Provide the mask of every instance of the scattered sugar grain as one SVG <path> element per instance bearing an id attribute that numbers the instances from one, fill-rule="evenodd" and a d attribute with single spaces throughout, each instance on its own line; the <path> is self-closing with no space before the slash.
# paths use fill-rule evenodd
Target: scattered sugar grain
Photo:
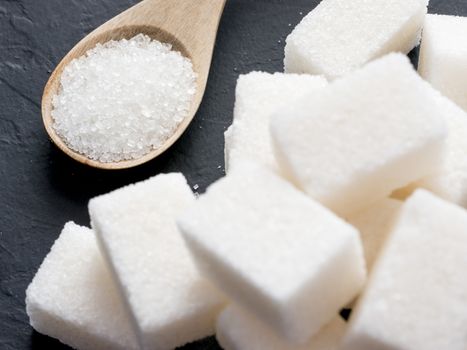
<path id="1" fill-rule="evenodd" d="M 92 159 L 102 162 L 112 162 L 139 158 L 162 145 L 174 132 L 187 115 L 196 89 L 195 82 L 196 78 L 191 61 L 172 49 L 171 45 L 152 40 L 148 36 L 140 34 L 128 40 L 110 41 L 104 44 L 99 44 L 81 57 L 72 61 L 65 68 L 62 74 L 58 94 L 53 97 L 52 117 L 54 121 L 53 127 L 57 133 L 71 149 Z"/>

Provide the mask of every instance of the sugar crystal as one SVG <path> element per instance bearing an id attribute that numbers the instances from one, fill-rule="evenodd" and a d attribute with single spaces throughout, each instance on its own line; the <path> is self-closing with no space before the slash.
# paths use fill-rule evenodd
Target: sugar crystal
<path id="1" fill-rule="evenodd" d="M 53 98 L 52 117 L 54 121 L 54 129 L 70 148 L 92 159 L 102 162 L 112 162 L 139 158 L 151 151 L 160 147 L 174 132 L 187 115 L 196 89 L 196 78 L 191 61 L 172 49 L 171 45 L 155 41 L 142 33 L 128 40 L 110 41 L 104 44 L 99 44 L 81 57 L 71 61 L 62 73 L 59 91 Z"/>

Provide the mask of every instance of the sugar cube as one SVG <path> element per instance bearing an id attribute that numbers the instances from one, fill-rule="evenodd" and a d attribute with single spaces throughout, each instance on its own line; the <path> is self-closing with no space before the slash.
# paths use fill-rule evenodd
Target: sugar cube
<path id="1" fill-rule="evenodd" d="M 439 168 L 443 154 L 447 130 L 444 120 L 444 112 L 436 101 L 441 96 L 417 75 L 407 58 L 401 54 L 391 54 L 373 62 L 341 79 L 335 81 L 320 91 L 301 99 L 296 104 L 281 107 L 272 118 L 271 128 L 277 160 L 283 171 L 295 184 L 311 196 L 341 215 L 347 216 L 357 212 L 377 201 L 390 195 L 392 191 L 433 172 Z"/>
<path id="2" fill-rule="evenodd" d="M 356 230 L 315 201 L 305 195 L 265 166 L 249 162 L 239 164 L 225 177 L 208 188 L 207 193 L 201 196 L 196 203 L 181 216 L 177 222 L 202 273 L 235 302 L 252 313 L 284 337 L 295 343 L 305 343 L 326 324 L 336 316 L 341 308 L 358 294 L 365 280 L 365 268 L 361 244 Z"/>
<path id="3" fill-rule="evenodd" d="M 466 155 L 467 147 L 467 113 L 446 98 L 440 97 L 440 103 L 445 112 L 445 119 L 449 131 L 443 165 L 438 172 L 426 177 L 416 184 L 416 186 L 425 188 L 433 192 L 439 196 L 447 200 L 467 208 L 467 159 Z"/>
<path id="4" fill-rule="evenodd" d="M 61 234 L 52 247 L 26 291 L 26 309 L 31 324 L 38 332 L 51 336 L 72 347 L 83 350 L 103 350 L 118 349 L 123 350 L 138 349 L 137 340 L 125 311 L 123 303 L 107 265 L 102 257 L 93 231 L 70 222 L 64 226 Z"/>
<path id="5" fill-rule="evenodd" d="M 449 201 L 467 208 L 467 160 L 466 156 L 467 144 L 467 113 L 447 98 L 440 96 L 438 101 L 440 106 L 444 111 L 445 119 L 448 129 L 448 134 L 445 152 L 442 165 L 436 172 L 425 177 L 424 178 L 394 192 L 392 197 L 403 199 L 408 197 L 416 188 L 424 188 Z"/>
<path id="6" fill-rule="evenodd" d="M 239 350 L 243 349 L 258 350 L 337 350 L 346 328 L 346 322 L 338 316 L 327 325 L 306 344 L 302 345 L 295 345 L 288 342 L 278 336 L 264 324 L 245 311 L 235 306 L 230 305 L 221 313 L 217 321 L 216 333 L 216 337 L 219 343 L 224 350 Z"/>
<path id="7" fill-rule="evenodd" d="M 270 139 L 269 124 L 269 119 L 272 113 L 280 106 L 294 101 L 301 96 L 312 93 L 316 90 L 323 88 L 327 83 L 323 77 L 315 76 L 277 73 L 273 74 L 262 72 L 253 72 L 240 76 L 237 83 L 233 123 L 225 135 L 225 150 L 227 170 L 232 167 L 238 162 L 247 159 L 258 161 L 277 170 Z"/>
<path id="8" fill-rule="evenodd" d="M 194 202 L 194 196 L 182 174 L 162 174 L 145 181 L 129 186 L 91 200 L 88 204 L 93 226 L 121 289 L 127 300 L 130 311 L 144 349 L 171 349 L 189 342 L 214 334 L 214 325 L 217 314 L 224 303 L 222 297 L 199 275 L 183 240 L 176 227 L 175 217 L 189 205 Z"/>
<path id="9" fill-rule="evenodd" d="M 426 16 L 423 32 L 422 42 L 420 50 L 419 71 L 421 75 L 435 87 L 465 110 L 467 111 L 467 62 L 465 58 L 467 55 L 467 17 L 462 17 L 430 14 Z"/>
<path id="10" fill-rule="evenodd" d="M 367 287 L 351 317 L 349 330 L 344 340 L 342 350 L 387 349 L 410 350 L 438 350 L 442 349 L 463 350 L 467 349 L 467 282 L 465 275 L 467 268 L 467 213 L 464 209 L 438 198 L 424 190 L 417 190 L 405 203 L 401 209 L 400 216 L 374 268 Z"/>
<path id="11" fill-rule="evenodd" d="M 374 59 L 394 51 L 407 53 L 419 43 L 421 30 L 426 12 L 428 0 L 323 0 L 317 7 L 306 16 L 302 20 L 286 39 L 285 56 L 284 64 L 286 73 L 298 73 L 321 74 L 331 79 L 341 76 L 357 68 Z"/>
<path id="12" fill-rule="evenodd" d="M 383 246 L 385 241 L 392 229 L 393 224 L 397 218 L 402 203 L 401 201 L 389 198 L 386 198 L 377 202 L 371 206 L 354 215 L 349 219 L 349 223 L 358 229 L 362 240 L 366 264 L 368 271 L 370 271 Z"/>

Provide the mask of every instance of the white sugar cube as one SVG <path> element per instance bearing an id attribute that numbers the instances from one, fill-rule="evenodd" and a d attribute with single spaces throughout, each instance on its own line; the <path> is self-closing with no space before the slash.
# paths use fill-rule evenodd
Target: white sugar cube
<path id="1" fill-rule="evenodd" d="M 356 230 L 331 212 L 296 189 L 266 167 L 248 162 L 236 166 L 228 175 L 211 186 L 203 196 L 184 214 L 177 221 L 201 271 L 233 300 L 239 305 L 247 309 L 285 338 L 297 343 L 305 343 L 324 325 L 332 320 L 341 308 L 358 294 L 365 280 L 365 268 L 361 244 Z"/>
<path id="2" fill-rule="evenodd" d="M 111 274 L 100 253 L 95 235 L 92 230 L 69 222 L 65 226 L 61 234 L 52 247 L 26 291 L 26 310 L 32 326 L 39 332 L 53 337 L 74 348 L 82 350 L 138 349 L 136 337 L 127 316 L 117 288 L 112 279 Z"/>
<path id="3" fill-rule="evenodd" d="M 438 172 L 425 178 L 416 184 L 416 186 L 425 188 L 445 199 L 462 206 L 467 207 L 467 113 L 446 98 L 440 97 L 440 104 L 445 112 L 445 119 L 449 131 L 443 165 Z"/>
<path id="4" fill-rule="evenodd" d="M 365 258 L 368 271 L 370 271 L 384 244 L 386 239 L 391 231 L 394 223 L 397 219 L 400 208 L 403 205 L 401 201 L 389 198 L 385 198 L 366 209 L 354 215 L 349 219 L 349 223 L 358 229 L 362 240 Z"/>
<path id="5" fill-rule="evenodd" d="M 346 328 L 346 323 L 341 317 L 337 316 L 306 344 L 302 345 L 295 345 L 288 342 L 278 336 L 271 330 L 261 322 L 243 310 L 235 306 L 228 306 L 220 315 L 217 321 L 216 333 L 216 337 L 219 343 L 224 350 L 242 350 L 242 349 L 255 350 L 337 350 Z"/>
<path id="6" fill-rule="evenodd" d="M 423 32 L 422 42 L 420 50 L 419 70 L 420 74 L 436 88 L 467 111 L 467 62 L 466 58 L 467 54 L 467 17 L 461 17 L 430 14 L 426 16 Z"/>
<path id="7" fill-rule="evenodd" d="M 466 155 L 467 147 L 467 113 L 448 99 L 440 95 L 438 102 L 441 109 L 443 109 L 446 123 L 448 128 L 448 135 L 445 152 L 442 165 L 437 172 L 426 177 L 394 192 L 392 197 L 403 199 L 408 197 L 416 188 L 424 188 L 449 201 L 467 208 L 467 159 Z"/>
<path id="8" fill-rule="evenodd" d="M 467 269 L 467 212 L 463 209 L 438 198 L 424 190 L 417 190 L 402 207 L 400 216 L 372 273 L 368 286 L 351 318 L 349 329 L 344 341 L 343 350 L 389 349 L 408 350 L 438 350 L 442 349 L 457 350 L 467 350 L 467 279 L 465 278 Z"/>
<path id="9" fill-rule="evenodd" d="M 343 75 L 357 68 L 374 59 L 394 51 L 407 53 L 419 43 L 421 30 L 426 12 L 428 0 L 323 0 L 317 7 L 306 16 L 302 20 L 286 39 L 285 56 L 284 64 L 286 73 L 300 73 L 321 74 L 332 79 Z"/>
<path id="10" fill-rule="evenodd" d="M 255 160 L 269 166 L 276 171 L 277 167 L 274 157 L 270 140 L 269 121 L 271 114 L 279 107 L 288 103 L 293 103 L 297 98 L 323 88 L 327 83 L 324 78 L 317 76 L 276 73 L 272 74 L 261 72 L 253 72 L 246 75 L 241 75 L 237 82 L 233 123 L 225 135 L 225 156 L 226 170 L 245 159 Z"/>
<path id="11" fill-rule="evenodd" d="M 378 200 L 389 196 L 391 192 L 436 171 L 441 163 L 447 131 L 442 110 L 437 102 L 440 95 L 417 75 L 408 59 L 401 54 L 391 54 L 373 62 L 341 79 L 335 81 L 320 91 L 301 99 L 297 103 L 283 107 L 272 117 L 271 128 L 277 160 L 283 171 L 295 184 L 311 196 L 341 215 L 348 216 L 361 210 Z"/>
<path id="12" fill-rule="evenodd" d="M 90 201 L 89 208 L 93 226 L 127 301 L 144 349 L 159 350 L 171 349 L 213 334 L 215 318 L 223 303 L 222 299 L 198 273 L 184 242 L 176 227 L 175 217 L 189 205 L 194 202 L 194 197 L 182 174 L 164 174 L 96 198 Z"/>

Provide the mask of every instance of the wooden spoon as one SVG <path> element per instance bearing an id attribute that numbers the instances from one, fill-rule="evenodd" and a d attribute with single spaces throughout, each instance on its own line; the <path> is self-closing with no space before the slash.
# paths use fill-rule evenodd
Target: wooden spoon
<path id="1" fill-rule="evenodd" d="M 206 87 L 217 30 L 226 0 L 144 0 L 136 5 L 110 20 L 96 29 L 79 42 L 62 60 L 50 77 L 45 87 L 42 99 L 42 117 L 47 132 L 54 143 L 69 156 L 82 163 L 101 169 L 120 169 L 134 167 L 155 158 L 166 150 L 181 136 L 192 120 L 201 102 Z M 52 99 L 60 87 L 60 78 L 63 70 L 70 61 L 82 55 L 99 43 L 104 43 L 110 40 L 128 39 L 142 32 L 157 41 L 171 44 L 173 48 L 192 60 L 194 70 L 197 74 L 197 90 L 194 96 L 189 113 L 172 136 L 166 140 L 163 145 L 140 158 L 110 163 L 105 163 L 90 159 L 83 155 L 69 148 L 66 144 L 55 132 L 51 115 L 52 108 Z"/>

